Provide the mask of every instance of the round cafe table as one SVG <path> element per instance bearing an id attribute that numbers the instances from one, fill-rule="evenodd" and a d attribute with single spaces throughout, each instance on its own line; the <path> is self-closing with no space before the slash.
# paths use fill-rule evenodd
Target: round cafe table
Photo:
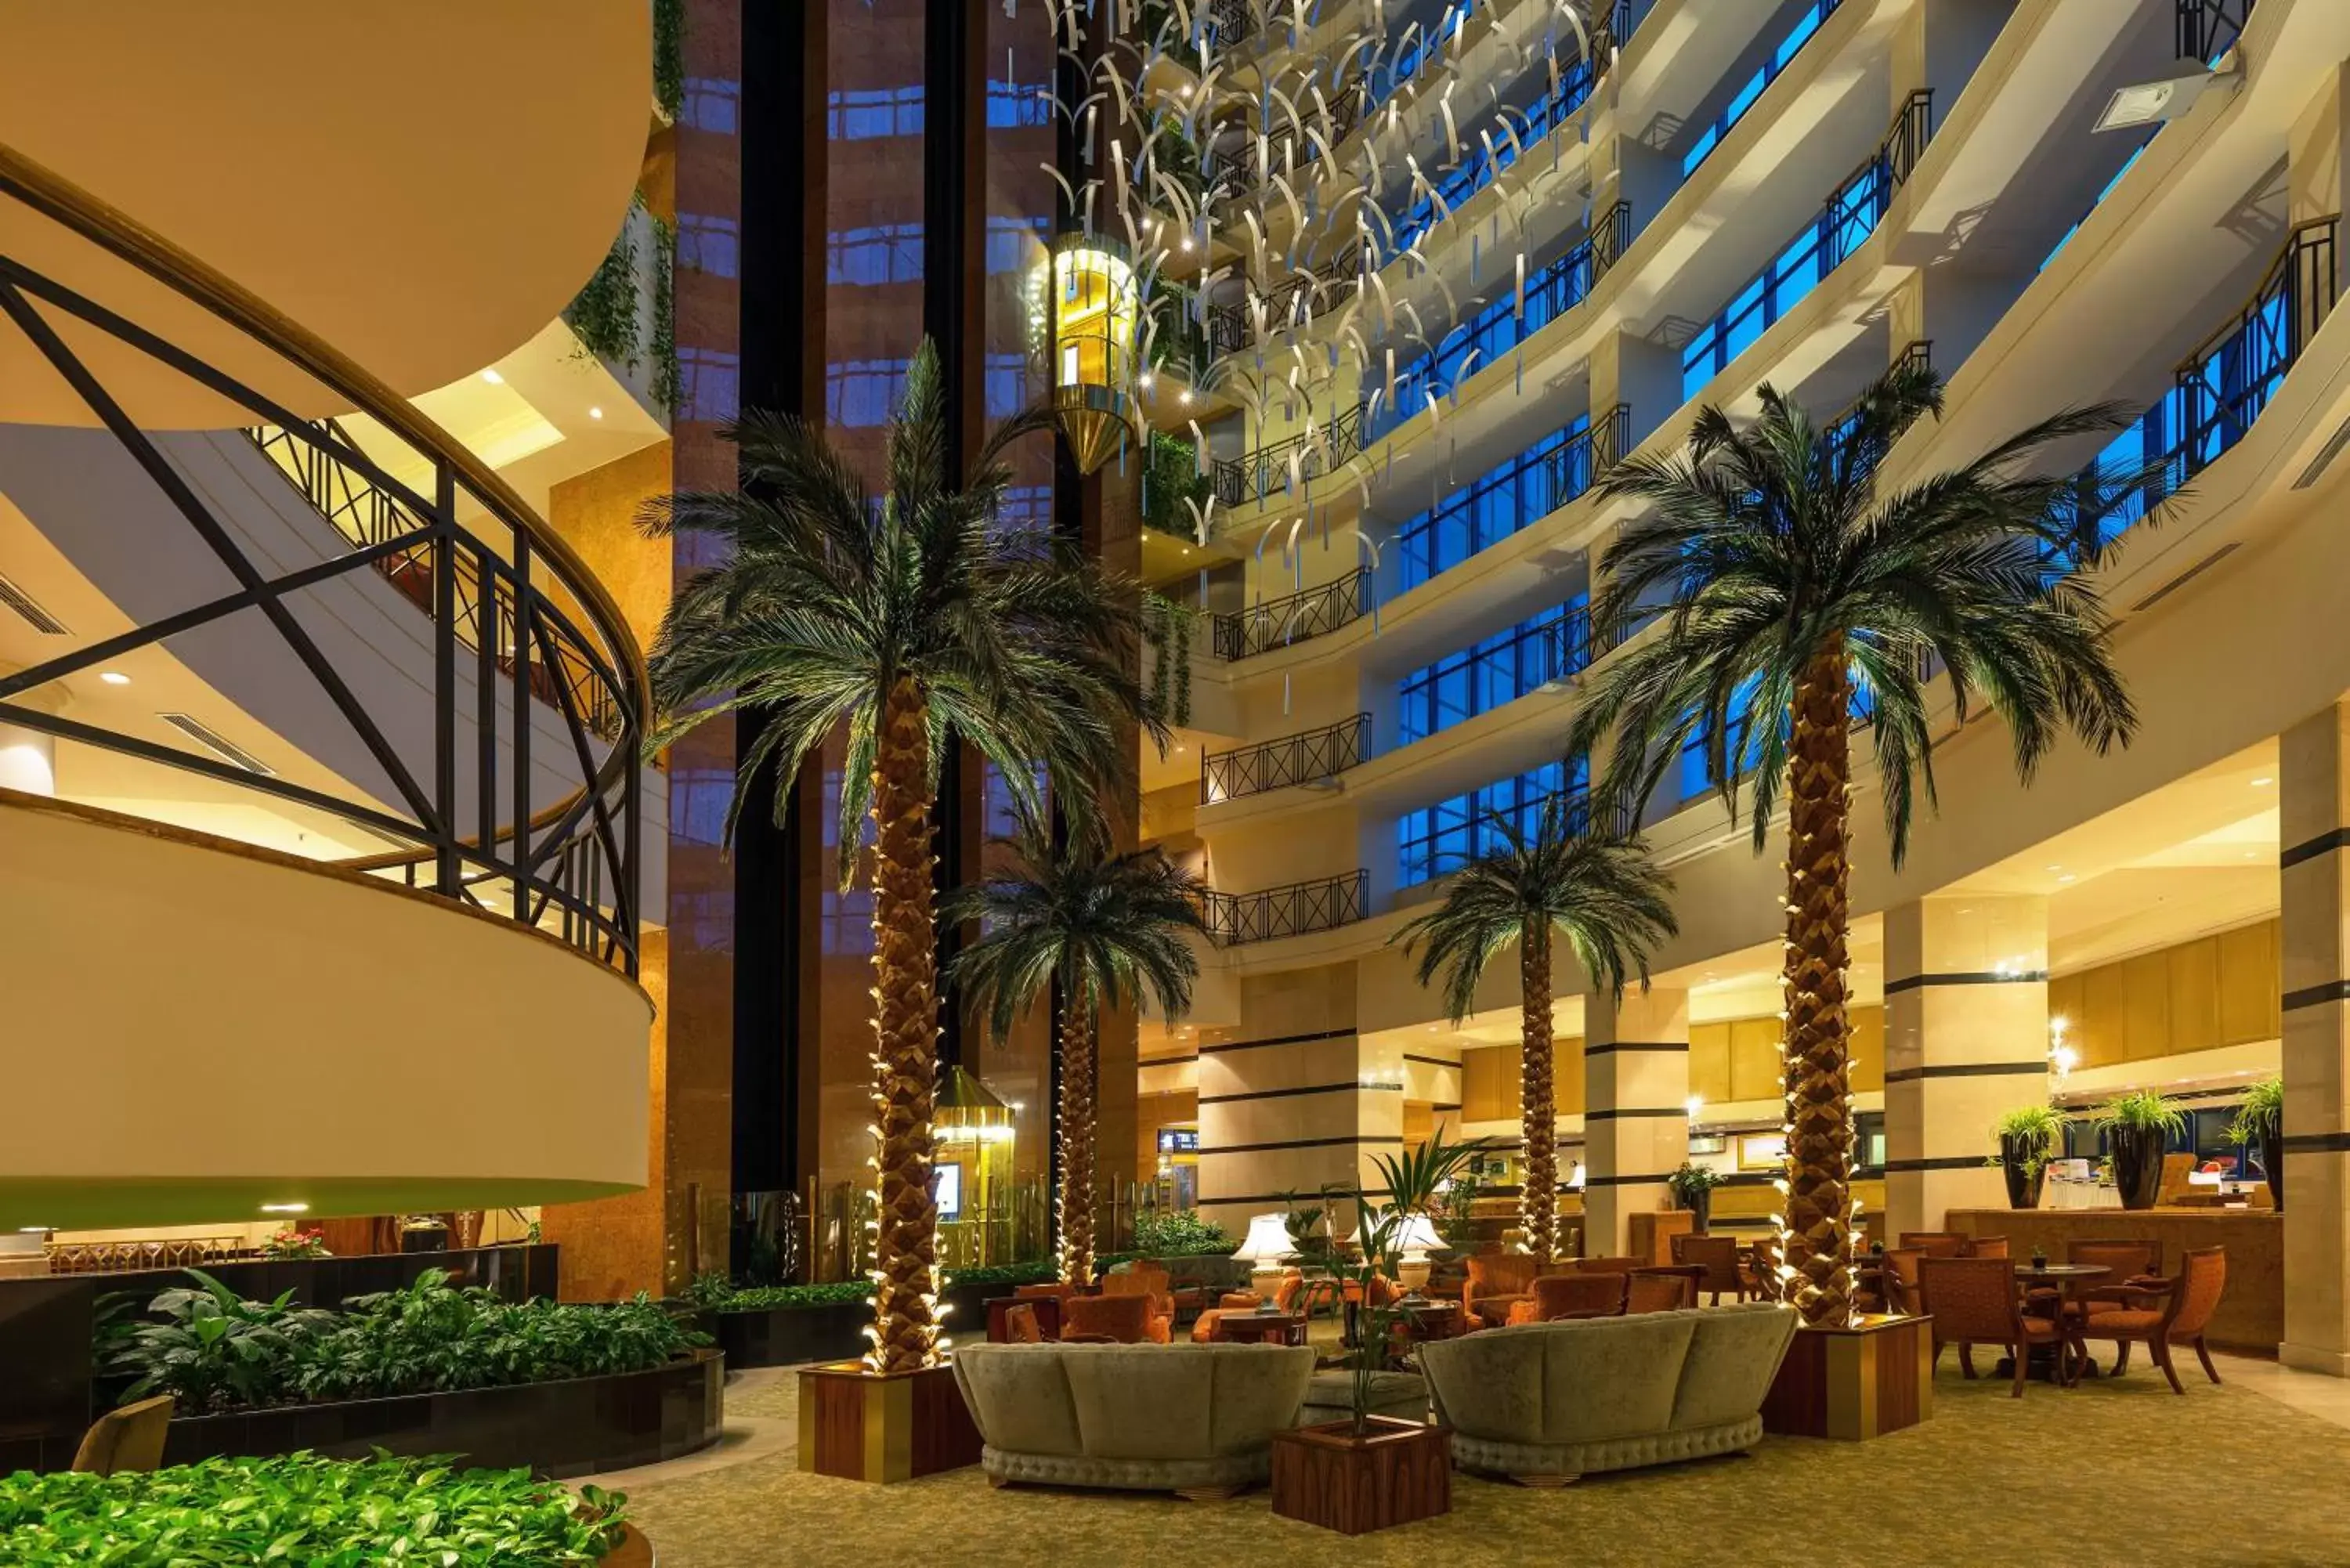
<path id="1" fill-rule="evenodd" d="M 1242 1309 L 1224 1312 L 1219 1318 L 1212 1336 L 1218 1341 L 1298 1345 L 1306 1343 L 1306 1318 L 1302 1313 L 1265 1312 Z"/>
<path id="2" fill-rule="evenodd" d="M 2064 1304 L 2073 1299 L 2074 1290 L 2082 1284 L 2103 1282 L 2113 1274 L 2108 1265 L 2047 1262 L 2036 1263 L 2028 1259 L 2018 1259 L 2013 1263 L 2015 1278 L 2026 1286 L 2049 1286 L 2056 1292 L 2055 1320 L 2063 1324 Z M 2044 1380 L 2057 1381 L 2060 1364 L 2058 1345 L 2034 1345 L 2031 1352 L 2031 1374 Z M 2099 1376 L 2098 1367 L 2082 1354 L 2082 1376 Z M 2012 1360 L 2002 1360 L 1995 1375 L 2012 1376 Z"/>

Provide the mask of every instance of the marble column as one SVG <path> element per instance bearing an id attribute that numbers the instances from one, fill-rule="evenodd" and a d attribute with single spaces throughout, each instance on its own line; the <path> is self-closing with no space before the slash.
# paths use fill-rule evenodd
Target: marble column
<path id="1" fill-rule="evenodd" d="M 2350 704 L 2338 703 L 2289 729 L 2280 739 L 2282 1067 L 2285 1087 L 2284 1333 L 2278 1357 L 2286 1366 L 2339 1376 L 2350 1376 Z"/>
<path id="2" fill-rule="evenodd" d="M 1585 1255 L 1621 1256 L 1628 1250 L 1629 1215 L 1672 1207 L 1666 1179 L 1686 1159 L 1688 1151 L 1689 1016 L 1687 991 L 1655 987 L 1644 993 L 1630 988 L 1619 1001 L 1602 992 L 1586 994 Z"/>
<path id="3" fill-rule="evenodd" d="M 1985 1162 L 1997 1147 L 1991 1130 L 2001 1113 L 2048 1098 L 2047 899 L 2035 896 L 1939 895 L 1889 909 L 1884 917 L 1887 1241 L 1906 1231 L 1942 1231 L 1947 1210 L 2005 1206 L 2003 1175 Z"/>

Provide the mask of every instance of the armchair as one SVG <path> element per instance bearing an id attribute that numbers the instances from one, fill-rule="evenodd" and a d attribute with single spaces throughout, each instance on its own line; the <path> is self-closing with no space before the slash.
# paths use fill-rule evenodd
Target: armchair
<path id="1" fill-rule="evenodd" d="M 1662 1265 L 1636 1271 L 1627 1276 L 1626 1314 L 1630 1314 L 1695 1308 L 1704 1270 L 1688 1265 Z"/>
<path id="2" fill-rule="evenodd" d="M 1962 1372 L 1970 1380 L 1976 1376 L 1970 1355 L 1974 1344 L 1992 1344 L 2006 1348 L 2014 1366 L 2013 1397 L 2022 1397 L 2032 1347 L 2048 1344 L 2056 1347 L 2060 1375 L 2069 1383 L 2067 1353 L 2074 1348 L 2070 1331 L 2059 1322 L 2023 1314 L 2022 1292 L 2008 1260 L 1925 1256 L 1918 1262 L 1923 1308 L 1931 1319 L 1935 1363 L 1945 1345 L 1958 1344 Z"/>
<path id="3" fill-rule="evenodd" d="M 1610 1272 L 1542 1275 L 1533 1280 L 1532 1298 L 1513 1303 L 1507 1320 L 1512 1324 L 1578 1318 L 1620 1315 L 1625 1312 L 1629 1274 Z"/>
<path id="4" fill-rule="evenodd" d="M 1102 1335 L 1120 1344 L 1168 1344 L 1170 1320 L 1156 1314 L 1148 1296 L 1139 1293 L 1074 1296 L 1064 1304 L 1062 1337 L 1066 1343 L 1083 1336 Z"/>
<path id="5" fill-rule="evenodd" d="M 1474 1253 L 1467 1259 L 1468 1277 L 1462 1290 L 1464 1327 L 1471 1330 L 1505 1324 L 1512 1307 L 1521 1302 L 1529 1302 L 1538 1262 L 1531 1254 L 1495 1252 Z"/>
<path id="6" fill-rule="evenodd" d="M 1101 1293 L 1106 1296 L 1139 1296 L 1147 1300 L 1153 1324 L 1149 1333 L 1154 1343 L 1168 1343 L 1174 1317 L 1174 1303 L 1165 1272 L 1155 1266 L 1138 1263 L 1129 1270 L 1104 1274 L 1100 1280 Z"/>
<path id="7" fill-rule="evenodd" d="M 2190 1344 L 2211 1383 L 2220 1382 L 2203 1339 L 2225 1287 L 2225 1248 L 2190 1249 L 2182 1255 L 2180 1274 L 2158 1289 L 2142 1283 L 2120 1288 L 2128 1304 L 2111 1307 L 2095 1300 L 2073 1331 L 2080 1339 L 2097 1338 L 2115 1341 L 2117 1352 L 2114 1376 L 2126 1371 L 2130 1345 L 2143 1342 L 2178 1395 L 2185 1392 L 2172 1360 L 2173 1343 Z"/>

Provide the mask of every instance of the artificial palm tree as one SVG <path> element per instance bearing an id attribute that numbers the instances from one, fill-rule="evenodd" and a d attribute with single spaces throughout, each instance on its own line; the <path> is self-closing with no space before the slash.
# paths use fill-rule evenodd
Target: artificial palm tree
<path id="1" fill-rule="evenodd" d="M 758 705 L 766 722 L 743 753 L 724 829 L 729 840 L 753 779 L 771 766 L 785 785 L 836 731 L 847 737 L 839 802 L 840 882 L 851 884 L 869 819 L 877 1013 L 872 1106 L 877 1131 L 876 1337 L 866 1365 L 893 1374 L 935 1364 L 936 1228 L 931 1117 L 939 1017 L 930 819 L 941 757 L 951 733 L 995 763 L 1022 808 L 1040 813 L 1046 786 L 1068 812 L 1080 812 L 1126 775 L 1128 729 L 1142 711 L 1135 668 L 1139 604 L 1133 587 L 1094 569 L 1060 541 L 1000 524 L 1007 444 L 1049 424 L 1045 414 L 1017 416 L 998 427 L 956 489 L 947 470 L 941 382 L 935 349 L 926 340 L 911 362 L 901 409 L 886 434 L 886 490 L 873 496 L 851 461 L 798 418 L 746 411 L 727 433 L 737 446 L 743 490 L 678 493 L 649 511 L 649 529 L 698 533 L 722 547 L 726 562 L 684 586 L 659 632 L 650 661 L 660 745 L 721 713 Z M 779 818 L 790 791 L 775 790 Z"/>
<path id="2" fill-rule="evenodd" d="M 1554 932 L 1562 932 L 1591 980 L 1619 994 L 1634 973 L 1646 985 L 1648 953 L 1679 928 L 1667 898 L 1670 885 L 1638 841 L 1575 830 L 1563 802 L 1547 802 L 1530 837 L 1503 822 L 1504 844 L 1469 860 L 1451 882 L 1439 907 L 1407 924 L 1391 940 L 1419 950 L 1418 981 L 1425 987 L 1442 976 L 1446 1008 L 1456 1024 L 1473 1010 L 1475 991 L 1491 961 L 1514 943 L 1519 952 L 1522 1012 L 1522 1103 L 1524 1168 L 1521 1189 L 1522 1222 L 1530 1251 L 1547 1264 L 1556 1246 L 1556 1164 L 1551 969 Z"/>
<path id="3" fill-rule="evenodd" d="M 1868 723 L 1893 863 L 1904 858 L 1915 795 L 1934 800 L 1927 697 L 1932 670 L 1948 672 L 1960 720 L 1983 698 L 2005 715 L 2024 781 L 2065 728 L 2100 753 L 2130 739 L 2136 714 L 2110 657 L 2107 615 L 2092 590 L 2055 568 L 2095 560 L 2102 535 L 2073 481 L 2023 472 L 2049 447 L 2126 422 L 2110 405 L 2059 415 L 2001 441 L 1973 462 L 1894 490 L 1878 485 L 1877 464 L 1906 430 L 1940 410 L 1940 384 L 1929 369 L 1906 364 L 1879 378 L 1833 431 L 1765 385 L 1758 419 L 1742 428 L 1717 408 L 1700 410 L 1685 452 L 1627 458 L 1607 475 L 1602 493 L 1647 504 L 1605 554 L 1594 624 L 1612 627 L 1659 613 L 1662 633 L 1594 673 L 1567 742 L 1571 756 L 1610 744 L 1602 793 L 1643 803 L 1689 744 L 1701 748 L 1708 778 L 1735 811 L 1740 782 L 1749 783 L 1755 847 L 1763 846 L 1783 786 L 1789 808 L 1783 957 L 1785 1086 L 1790 1130 L 1784 1244 L 1791 1298 L 1813 1324 L 1846 1322 L 1852 1292 L 1846 970 L 1850 742 L 1856 721 Z"/>
<path id="4" fill-rule="evenodd" d="M 952 921 L 980 920 L 983 934 L 955 956 L 949 975 L 967 1007 L 985 1013 L 999 1038 L 1010 1030 L 1020 1013 L 1057 983 L 1063 1002 L 1060 1033 L 1059 1178 L 1055 1199 L 1059 1279 L 1082 1287 L 1093 1282 L 1096 1118 L 1096 1033 L 1101 1012 L 1149 994 L 1166 1017 L 1179 1017 L 1188 1007 L 1200 963 L 1187 935 L 1202 931 L 1201 880 L 1153 848 L 1126 855 L 1106 855 L 1088 836 L 1072 835 L 1060 851 L 1032 832 L 1016 847 L 1016 861 L 1000 877 L 951 894 L 944 915 Z"/>

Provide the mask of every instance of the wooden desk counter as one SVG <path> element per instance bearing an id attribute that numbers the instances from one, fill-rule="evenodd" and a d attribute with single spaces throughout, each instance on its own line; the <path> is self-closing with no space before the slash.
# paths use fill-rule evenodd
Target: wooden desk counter
<path id="1" fill-rule="evenodd" d="M 2118 1209 L 1952 1210 L 1946 1216 L 1947 1229 L 1973 1235 L 2008 1237 L 2012 1258 L 2029 1259 L 2036 1246 L 2054 1261 L 2064 1261 L 2068 1241 L 2108 1239 L 2159 1241 L 2163 1250 L 2162 1272 L 2176 1275 L 2185 1251 L 2221 1245 L 2227 1249 L 2226 1289 L 2208 1334 L 2213 1345 L 2272 1355 L 2282 1334 L 2283 1238 L 2282 1215 L 2272 1210 L 2158 1208 L 2136 1211 Z"/>

